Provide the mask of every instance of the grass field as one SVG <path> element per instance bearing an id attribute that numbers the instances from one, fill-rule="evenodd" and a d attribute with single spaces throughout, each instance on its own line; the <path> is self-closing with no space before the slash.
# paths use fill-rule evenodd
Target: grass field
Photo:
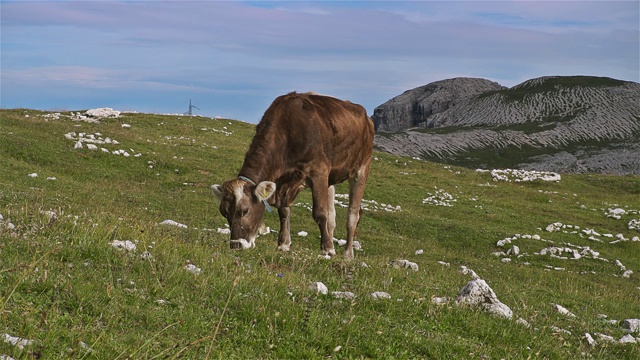
<path id="1" fill-rule="evenodd" d="M 94 124 L 38 111 L 19 109 L 0 112 L 0 353 L 18 359 L 392 359 L 640 359 L 640 344 L 619 344 L 617 340 L 628 334 L 614 321 L 640 317 L 640 244 L 634 220 L 640 219 L 640 176 L 563 175 L 560 182 L 493 182 L 490 173 L 376 153 L 365 197 L 368 202 L 356 239 L 363 245 L 353 261 L 344 261 L 342 248 L 332 260 L 320 258 L 319 232 L 307 207 L 311 202 L 310 192 L 303 192 L 292 212 L 292 252 L 276 252 L 278 215 L 264 216 L 273 233 L 258 238 L 255 250 L 229 250 L 228 236 L 218 232 L 225 224 L 208 186 L 236 176 L 255 127 L 239 121 L 166 115 L 126 114 Z M 460 272 L 461 265 L 474 270 L 513 312 L 512 320 L 454 303 L 455 296 L 472 278 Z M 574 260 L 569 252 L 554 257 L 539 253 L 549 247 L 573 249 L 586 255 Z M 345 239 L 345 209 L 338 206 L 336 238 Z M 81 136 L 102 141 L 95 150 L 74 147 Z M 418 271 L 390 266 L 392 260 L 406 259 L 419 265 Z M 308 286 L 317 280 L 327 285 L 329 295 L 316 294 Z M 520 256 L 492 255 L 515 246 L 520 248 Z M 130 241 L 135 250 L 116 249 L 113 241 Z M 332 291 L 352 291 L 354 299 L 337 299 Z M 607 215 L 615 207 L 626 210 L 618 219 Z M 555 303 L 567 308 L 575 317 L 557 313 Z M 391 299 L 373 299 L 371 292 L 387 292 Z M 549 233 L 547 226 L 560 221 L 565 227 Z M 584 333 L 589 333 L 598 343 L 589 346 Z M 432 299 L 443 297 L 450 301 L 437 305 Z M 161 224 L 168 219 L 187 227 Z M 507 237 L 513 240 L 502 247 L 496 244 Z M 603 340 L 597 333 L 612 336 L 614 341 Z M 452 206 L 438 206 L 426 198 Z M 348 193 L 343 184 L 336 193 Z"/>

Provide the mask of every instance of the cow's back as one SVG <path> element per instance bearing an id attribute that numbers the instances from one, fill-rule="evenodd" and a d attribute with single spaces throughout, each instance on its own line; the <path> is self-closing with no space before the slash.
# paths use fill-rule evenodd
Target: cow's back
<path id="1" fill-rule="evenodd" d="M 245 157 L 243 172 L 247 174 L 259 173 L 258 178 L 262 179 L 268 173 L 273 174 L 266 177 L 275 179 L 284 174 L 294 171 L 306 178 L 312 170 L 329 166 L 329 184 L 336 184 L 354 176 L 358 170 L 369 163 L 373 147 L 374 127 L 364 108 L 360 105 L 327 96 L 310 93 L 297 93 L 293 92 L 276 98 L 267 110 L 256 128 L 256 133 Z"/>

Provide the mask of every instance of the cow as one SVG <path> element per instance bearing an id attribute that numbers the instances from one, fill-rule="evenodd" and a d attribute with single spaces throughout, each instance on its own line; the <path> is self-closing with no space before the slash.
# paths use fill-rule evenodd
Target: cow
<path id="1" fill-rule="evenodd" d="M 220 213 L 227 219 L 230 229 L 230 245 L 232 249 L 255 247 L 255 240 L 262 227 L 265 209 L 271 212 L 271 205 L 277 209 L 281 225 L 276 248 L 282 251 L 289 251 L 291 243 L 290 226 L 290 208 L 300 191 L 307 187 L 311 189 L 313 202 L 312 215 L 321 232 L 321 253 L 326 256 L 334 256 L 333 233 L 336 225 L 334 201 L 335 195 L 335 185 L 349 180 L 349 200 L 347 224 L 347 239 L 345 257 L 349 259 L 353 258 L 353 242 L 361 213 L 361 203 L 365 187 L 370 171 L 370 165 L 373 148 L 374 126 L 363 107 L 352 102 L 314 93 L 292 93 L 277 97 L 265 112 L 256 129 L 254 137 L 245 155 L 244 162 L 237 177 L 211 187 L 213 193 L 218 200 Z"/>

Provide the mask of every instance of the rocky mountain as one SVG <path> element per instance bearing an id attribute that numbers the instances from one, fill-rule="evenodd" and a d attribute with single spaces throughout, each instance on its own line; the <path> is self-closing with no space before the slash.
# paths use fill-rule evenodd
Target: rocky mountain
<path id="1" fill-rule="evenodd" d="M 439 81 L 407 91 L 376 108 L 372 117 L 377 130 L 375 144 L 377 149 L 399 155 L 415 157 L 474 168 L 515 168 L 566 173 L 577 172 L 590 172 L 620 174 L 640 174 L 640 84 L 608 78 L 583 76 L 553 76 L 531 79 L 509 89 L 486 79 L 460 78 Z"/>

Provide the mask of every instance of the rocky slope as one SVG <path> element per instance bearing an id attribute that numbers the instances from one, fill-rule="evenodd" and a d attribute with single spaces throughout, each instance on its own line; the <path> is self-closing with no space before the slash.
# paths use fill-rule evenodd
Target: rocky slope
<path id="1" fill-rule="evenodd" d="M 640 174 L 640 84 L 607 78 L 575 76 L 571 77 L 545 77 L 533 79 L 508 89 L 488 80 L 463 78 L 440 81 L 408 91 L 376 108 L 372 116 L 377 130 L 375 144 L 378 149 L 399 155 L 410 156 L 470 167 L 504 167 L 563 172 L 591 172 L 621 174 Z"/>

